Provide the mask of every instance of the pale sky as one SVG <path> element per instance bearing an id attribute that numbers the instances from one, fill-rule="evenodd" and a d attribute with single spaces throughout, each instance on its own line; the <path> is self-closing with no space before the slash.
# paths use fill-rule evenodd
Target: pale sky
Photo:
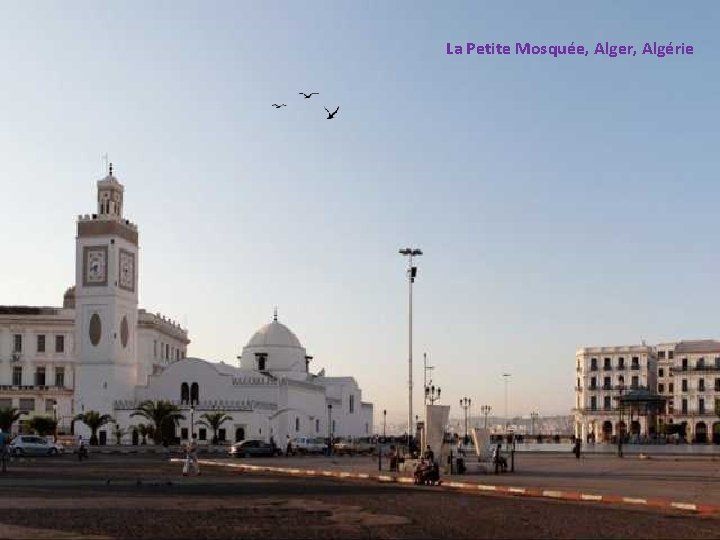
<path id="1" fill-rule="evenodd" d="M 95 211 L 95 182 L 103 175 L 101 155 L 107 152 L 126 191 L 125 215 L 140 226 L 140 306 L 167 314 L 190 327 L 190 355 L 232 363 L 254 331 L 272 318 L 273 306 L 329 375 L 354 375 L 369 399 L 393 421 L 404 420 L 407 408 L 407 284 L 401 246 L 423 248 L 415 291 L 415 379 L 422 381 L 422 352 L 428 352 L 445 402 L 455 406 L 463 395 L 504 412 L 502 372 L 511 372 L 509 414 L 568 414 L 573 405 L 574 355 L 577 347 L 720 337 L 717 321 L 717 174 L 720 8 L 716 2 L 608 2 L 591 4 L 572 2 L 318 2 L 3 2 L 0 23 L 0 246 L 0 304 L 60 305 L 64 289 L 74 281 L 75 216 Z M 693 44 L 694 56 L 614 58 L 600 57 L 448 56 L 446 41 L 594 45 L 598 42 Z M 323 108 L 339 107 L 337 118 L 328 122 Z M 416 411 L 421 403 L 421 384 L 416 384 Z M 298 91 L 321 93 L 306 101 Z"/>

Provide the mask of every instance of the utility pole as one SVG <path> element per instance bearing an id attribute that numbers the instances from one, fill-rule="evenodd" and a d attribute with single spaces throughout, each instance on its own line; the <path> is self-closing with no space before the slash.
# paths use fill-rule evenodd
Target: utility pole
<path id="1" fill-rule="evenodd" d="M 505 392 L 505 397 L 504 402 L 505 408 L 505 433 L 507 433 L 509 424 L 508 419 L 508 380 L 511 375 L 510 373 L 503 373 Z"/>

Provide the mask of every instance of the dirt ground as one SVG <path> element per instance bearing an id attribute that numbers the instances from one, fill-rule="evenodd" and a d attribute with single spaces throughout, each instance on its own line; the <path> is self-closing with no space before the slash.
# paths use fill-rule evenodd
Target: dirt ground
<path id="1" fill-rule="evenodd" d="M 445 492 L 430 488 L 236 473 L 224 469 L 205 467 L 200 477 L 181 477 L 179 464 L 163 462 L 157 457 L 129 457 L 97 456 L 82 464 L 69 457 L 11 464 L 9 472 L 0 476 L 0 538 L 174 538 L 341 538 L 345 540 L 359 538 L 720 538 L 720 518 L 600 505 Z"/>

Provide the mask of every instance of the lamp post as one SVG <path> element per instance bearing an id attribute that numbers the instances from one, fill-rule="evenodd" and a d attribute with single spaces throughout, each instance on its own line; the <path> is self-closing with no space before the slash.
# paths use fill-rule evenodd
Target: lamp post
<path id="1" fill-rule="evenodd" d="M 468 438 L 468 410 L 471 404 L 471 398 L 463 397 L 460 401 L 460 406 L 464 412 L 464 420 L 465 428 L 464 439 L 464 443 L 467 444 Z"/>
<path id="2" fill-rule="evenodd" d="M 189 437 L 191 441 L 195 439 L 194 432 L 194 407 L 191 407 L 190 410 L 190 437 Z"/>
<path id="3" fill-rule="evenodd" d="M 505 432 L 507 433 L 509 423 L 508 422 L 508 380 L 512 375 L 509 373 L 503 373 L 505 393 L 504 399 L 505 411 Z"/>
<path id="4" fill-rule="evenodd" d="M 332 420 L 332 404 L 328 404 L 328 440 L 329 438 L 328 447 L 328 456 L 332 456 L 333 443 Z"/>
<path id="5" fill-rule="evenodd" d="M 619 414 L 618 433 L 617 437 L 618 443 L 618 457 L 623 458 L 622 440 L 624 435 L 623 410 L 623 395 L 625 387 L 624 383 L 625 382 L 621 381 L 618 387 L 619 393 L 618 405 L 619 409 Z"/>
<path id="6" fill-rule="evenodd" d="M 57 402 L 55 399 L 52 406 L 53 410 L 53 416 L 55 425 L 54 426 L 54 442 L 57 443 Z"/>
<path id="7" fill-rule="evenodd" d="M 412 432 L 413 406 L 412 401 L 412 390 L 413 388 L 412 373 L 412 287 L 417 273 L 417 267 L 413 265 L 413 257 L 421 256 L 423 253 L 419 248 L 409 248 L 400 249 L 399 253 L 404 256 L 408 257 L 408 268 L 407 272 L 409 289 L 409 357 L 408 402 L 409 407 L 408 414 L 408 447 L 410 443 L 410 435 Z"/>
<path id="8" fill-rule="evenodd" d="M 530 413 L 531 421 L 531 435 L 535 432 L 535 428 L 537 421 L 539 417 L 539 411 L 536 409 Z"/>
<path id="9" fill-rule="evenodd" d="M 432 406 L 434 403 L 440 399 L 441 392 L 441 388 L 439 387 L 436 388 L 434 385 L 432 385 L 425 388 L 425 393 L 426 401 L 429 401 Z"/>
<path id="10" fill-rule="evenodd" d="M 488 416 L 492 409 L 493 408 L 489 405 L 481 405 L 480 409 L 482 414 L 484 415 L 484 427 L 487 431 L 487 422 Z"/>
<path id="11" fill-rule="evenodd" d="M 383 413 L 383 438 L 385 441 L 386 435 L 386 416 L 387 412 L 384 408 Z"/>

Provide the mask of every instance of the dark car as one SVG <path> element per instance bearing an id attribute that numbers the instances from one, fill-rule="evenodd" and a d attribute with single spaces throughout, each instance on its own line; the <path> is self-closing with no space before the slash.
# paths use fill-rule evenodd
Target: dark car
<path id="1" fill-rule="evenodd" d="M 253 457 L 257 456 L 266 457 L 272 457 L 280 454 L 281 452 L 279 448 L 274 447 L 268 443 L 260 440 L 254 440 L 244 440 L 230 446 L 228 453 L 231 457 Z"/>

